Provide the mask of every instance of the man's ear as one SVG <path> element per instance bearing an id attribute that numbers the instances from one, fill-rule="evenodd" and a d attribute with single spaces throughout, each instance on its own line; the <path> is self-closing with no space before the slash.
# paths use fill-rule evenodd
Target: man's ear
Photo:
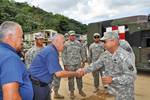
<path id="1" fill-rule="evenodd" d="M 14 39 L 14 35 L 12 34 L 8 34 L 5 38 L 5 40 L 10 42 L 10 41 L 14 40 L 12 41 L 16 40 Z"/>
<path id="2" fill-rule="evenodd" d="M 8 38 L 10 40 L 14 37 L 13 34 L 10 34 L 5 37 Z"/>

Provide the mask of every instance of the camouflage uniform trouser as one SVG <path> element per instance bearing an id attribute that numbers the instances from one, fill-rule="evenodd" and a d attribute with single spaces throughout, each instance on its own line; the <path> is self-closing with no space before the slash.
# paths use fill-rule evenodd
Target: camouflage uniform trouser
<path id="1" fill-rule="evenodd" d="M 97 70 L 93 72 L 92 73 L 94 81 L 94 85 L 96 89 L 97 88 L 99 87 L 99 84 L 100 72 L 101 71 Z"/>
<path id="2" fill-rule="evenodd" d="M 127 88 L 117 94 L 116 96 L 116 100 L 135 100 L 134 97 L 134 89 L 132 88 Z"/>
<path id="3" fill-rule="evenodd" d="M 99 79 L 100 81 L 100 75 L 102 78 L 102 72 L 104 69 L 105 68 L 100 68 L 102 69 L 99 69 L 93 72 L 92 73 L 94 80 L 94 84 L 95 88 L 98 88 L 99 86 L 99 82 L 100 84 Z"/>
<path id="4" fill-rule="evenodd" d="M 60 84 L 61 78 L 56 77 L 56 75 L 54 75 L 53 78 L 52 87 L 54 91 L 54 92 L 58 92 L 59 88 L 60 88 Z"/>
<path id="5" fill-rule="evenodd" d="M 76 78 L 77 86 L 77 87 L 79 91 L 82 90 L 83 86 L 82 81 L 82 76 L 81 78 L 75 77 L 69 77 L 68 79 L 69 91 L 74 91 L 75 89 L 74 82 L 74 78 Z M 80 69 L 80 64 L 76 64 L 78 65 L 72 65 L 68 66 L 68 70 L 71 71 L 76 71 L 79 67 Z"/>
<path id="6" fill-rule="evenodd" d="M 110 94 L 114 95 L 115 96 L 115 100 L 135 100 L 134 95 L 134 85 L 129 85 L 121 87 L 118 89 L 120 90 L 116 89 L 119 91 L 115 91 L 115 89 L 109 87 L 107 88 Z M 110 90 L 111 90 L 111 91 L 110 92 Z M 113 92 L 112 93 L 112 91 L 113 91 Z"/>

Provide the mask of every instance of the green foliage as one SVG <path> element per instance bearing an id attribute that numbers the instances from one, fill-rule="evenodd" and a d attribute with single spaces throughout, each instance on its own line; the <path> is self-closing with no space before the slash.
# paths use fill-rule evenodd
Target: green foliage
<path id="1" fill-rule="evenodd" d="M 81 34 L 86 33 L 87 25 L 85 25 L 79 22 L 72 19 L 70 19 L 62 15 L 57 14 L 49 13 L 37 7 L 33 6 L 34 7 L 29 6 L 25 1 L 25 3 L 21 3 L 15 2 L 12 0 L 0 0 L 0 24 L 5 21 L 9 20 L 11 21 L 15 21 L 22 25 L 23 30 L 25 33 L 34 32 L 32 31 L 37 31 L 45 29 L 53 29 L 63 34 L 69 31 L 70 30 L 74 30 L 79 34 Z"/>

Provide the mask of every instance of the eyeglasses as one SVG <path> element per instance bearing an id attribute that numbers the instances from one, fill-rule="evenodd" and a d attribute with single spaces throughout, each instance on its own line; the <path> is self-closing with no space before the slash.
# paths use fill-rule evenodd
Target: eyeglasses
<path id="1" fill-rule="evenodd" d="M 101 38 L 98 36 L 94 36 L 95 40 L 97 38 Z"/>

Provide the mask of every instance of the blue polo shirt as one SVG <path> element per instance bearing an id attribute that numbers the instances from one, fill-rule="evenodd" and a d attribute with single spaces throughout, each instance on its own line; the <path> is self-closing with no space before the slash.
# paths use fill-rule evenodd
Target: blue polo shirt
<path id="1" fill-rule="evenodd" d="M 29 70 L 29 74 L 30 72 L 31 76 L 41 81 L 42 82 L 48 83 L 51 82 L 54 74 L 55 73 L 58 71 L 61 71 L 62 69 L 59 63 L 59 55 L 57 50 L 53 44 L 49 45 L 44 48 L 36 55 L 31 64 Z"/>
<path id="2" fill-rule="evenodd" d="M 0 87 L 1 89 L 3 85 L 9 83 L 14 82 L 18 82 L 20 85 L 19 89 L 21 97 L 22 97 L 22 100 L 32 100 L 33 96 L 33 91 L 31 82 L 29 78 L 29 76 L 26 70 L 25 65 L 20 59 L 20 58 L 17 54 L 17 53 L 14 48 L 13 48 L 9 45 L 4 43 L 0 43 Z M 0 100 L 3 100 L 2 90 L 0 90 Z"/>

